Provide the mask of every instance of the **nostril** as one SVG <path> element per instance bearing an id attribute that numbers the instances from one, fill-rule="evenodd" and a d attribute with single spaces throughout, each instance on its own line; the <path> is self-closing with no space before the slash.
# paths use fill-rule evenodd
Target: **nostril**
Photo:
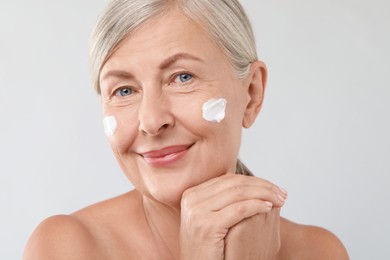
<path id="1" fill-rule="evenodd" d="M 149 127 L 143 127 L 141 126 L 140 130 L 144 133 L 151 136 L 156 136 L 163 132 L 170 127 L 170 124 L 167 123 L 162 125 L 158 128 Z M 154 129 L 158 130 L 156 131 L 152 130 Z"/>
<path id="2" fill-rule="evenodd" d="M 160 107 L 156 109 L 156 107 L 148 106 L 144 105 L 139 111 L 139 130 L 145 134 L 150 136 L 154 136 L 158 135 L 167 130 L 171 128 L 175 125 L 175 121 L 174 116 L 169 110 Z"/>

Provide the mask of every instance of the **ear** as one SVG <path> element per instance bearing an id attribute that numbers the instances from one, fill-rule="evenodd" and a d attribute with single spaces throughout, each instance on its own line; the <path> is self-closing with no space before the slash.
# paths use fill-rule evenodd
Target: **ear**
<path id="1" fill-rule="evenodd" d="M 250 73 L 245 81 L 247 88 L 247 97 L 248 97 L 245 111 L 243 119 L 243 127 L 248 128 L 253 124 L 261 109 L 263 102 L 264 94 L 266 85 L 267 75 L 267 69 L 264 63 L 260 61 L 252 62 Z"/>

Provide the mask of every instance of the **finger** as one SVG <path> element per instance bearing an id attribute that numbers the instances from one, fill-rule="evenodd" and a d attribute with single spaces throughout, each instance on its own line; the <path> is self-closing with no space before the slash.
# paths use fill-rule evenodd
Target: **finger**
<path id="1" fill-rule="evenodd" d="M 211 186 L 212 186 L 216 183 L 221 181 L 222 178 L 221 177 L 225 175 L 233 175 L 235 174 L 228 173 L 226 174 L 222 174 L 221 176 L 215 177 L 200 184 L 192 187 L 187 190 L 187 192 L 195 192 L 204 190 Z"/>
<path id="2" fill-rule="evenodd" d="M 256 199 L 270 202 L 276 207 L 280 207 L 284 205 L 286 199 L 279 194 L 274 192 L 274 190 L 267 188 L 261 188 L 254 186 L 233 186 L 226 189 L 221 192 L 215 196 L 205 201 L 213 210 L 219 210 L 231 204 L 241 201 L 252 199 Z"/>
<path id="3" fill-rule="evenodd" d="M 268 181 L 256 177 L 250 176 L 245 176 L 234 174 L 225 174 L 225 175 L 215 178 L 200 185 L 194 187 L 190 189 L 185 192 L 186 196 L 189 196 L 189 200 L 194 204 L 200 203 L 211 198 L 222 196 L 219 194 L 233 191 L 233 195 L 237 193 L 237 191 L 244 190 L 248 187 L 252 187 L 260 191 L 262 190 L 269 195 L 269 196 L 263 198 L 265 198 L 272 201 L 276 206 L 282 206 L 283 202 L 287 197 L 287 193 L 283 190 L 277 186 Z M 260 193 L 256 198 L 262 198 Z M 249 197 L 244 197 L 244 199 L 249 199 Z M 270 196 L 272 192 L 274 196 Z"/>
<path id="4" fill-rule="evenodd" d="M 248 184 L 242 185 L 238 185 L 232 186 L 227 186 L 222 190 L 218 193 L 212 192 L 204 192 L 200 194 L 193 194 L 192 198 L 188 198 L 187 206 L 200 207 L 209 211 L 218 211 L 232 204 L 242 201 L 254 199 L 268 201 L 272 203 L 274 207 L 279 207 L 283 206 L 285 202 L 285 198 L 281 196 L 279 192 L 275 193 L 275 190 L 269 187 L 263 187 L 253 186 Z M 198 198 L 202 196 L 202 199 Z"/>
<path id="5" fill-rule="evenodd" d="M 242 201 L 232 204 L 225 208 L 221 210 L 216 212 L 214 216 L 217 220 L 215 223 L 217 223 L 218 228 L 224 229 L 228 229 L 245 219 L 253 216 L 257 214 L 262 214 L 270 212 L 272 209 L 272 203 L 267 201 L 257 200 L 245 200 L 247 201 Z"/>

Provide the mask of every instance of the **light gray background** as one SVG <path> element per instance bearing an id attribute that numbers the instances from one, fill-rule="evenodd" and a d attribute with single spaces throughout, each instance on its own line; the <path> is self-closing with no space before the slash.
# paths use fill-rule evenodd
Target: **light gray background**
<path id="1" fill-rule="evenodd" d="M 385 0 L 352 0 L 324 1 L 314 0 L 278 1 L 242 0 L 254 25 L 261 59 L 267 63 L 269 70 L 269 80 L 263 111 L 255 126 L 244 133 L 241 157 L 258 176 L 268 179 L 286 188 L 290 195 L 282 214 L 295 222 L 324 226 L 337 234 L 346 246 L 352 259 L 390 259 L 388 248 L 390 229 L 389 221 L 390 127 L 389 117 L 390 105 L 389 75 L 390 71 L 390 3 Z M 53 214 L 70 213 L 89 204 L 126 192 L 131 186 L 118 167 L 105 140 L 102 129 L 99 100 L 92 90 L 87 73 L 87 44 L 90 31 L 106 0 L 30 1 L 2 1 L 0 5 L 0 143 L 0 259 L 20 259 L 28 236 L 40 221 Z"/>

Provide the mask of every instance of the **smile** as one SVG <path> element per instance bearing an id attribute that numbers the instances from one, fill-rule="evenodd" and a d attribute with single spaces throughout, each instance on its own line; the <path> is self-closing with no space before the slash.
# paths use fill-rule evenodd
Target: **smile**
<path id="1" fill-rule="evenodd" d="M 159 150 L 155 150 L 139 154 L 144 157 L 143 158 L 146 163 L 154 167 L 163 167 L 168 166 L 179 160 L 184 157 L 187 152 L 192 145 L 193 144 L 189 145 L 179 145 L 166 147 Z"/>

